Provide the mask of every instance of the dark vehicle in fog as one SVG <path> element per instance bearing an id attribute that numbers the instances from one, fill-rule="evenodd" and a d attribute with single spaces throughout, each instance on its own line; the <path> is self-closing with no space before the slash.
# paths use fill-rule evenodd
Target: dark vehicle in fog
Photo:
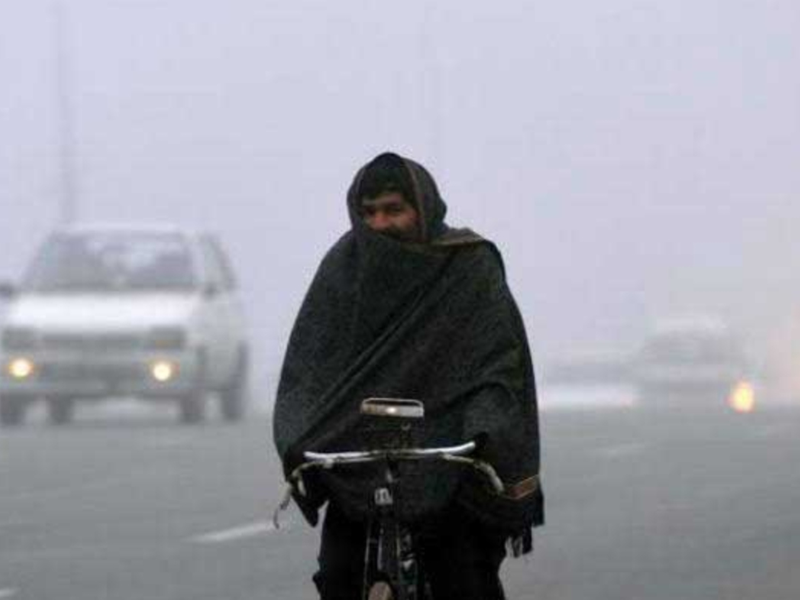
<path id="1" fill-rule="evenodd" d="M 641 403 L 646 406 L 668 402 L 705 403 L 722 406 L 731 401 L 734 395 L 742 395 L 748 388 L 743 388 L 748 377 L 748 362 L 739 341 L 722 321 L 711 318 L 693 318 L 689 319 L 675 319 L 661 322 L 646 339 L 634 362 L 633 377 L 638 390 Z"/>
<path id="2" fill-rule="evenodd" d="M 215 239 L 209 234 L 167 227 L 76 226 L 55 231 L 44 243 L 18 289 L 13 291 L 0 337 L 0 419 L 4 425 L 20 424 L 30 404 L 40 399 L 46 402 L 52 423 L 68 423 L 79 400 L 129 396 L 176 404 L 183 422 L 199 422 L 204 416 L 208 392 L 219 392 L 221 414 L 231 421 L 242 416 L 247 374 L 248 350 L 242 313 L 229 263 Z"/>

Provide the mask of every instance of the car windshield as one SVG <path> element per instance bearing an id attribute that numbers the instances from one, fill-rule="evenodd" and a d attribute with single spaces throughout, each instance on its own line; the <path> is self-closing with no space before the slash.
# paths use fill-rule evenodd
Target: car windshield
<path id="1" fill-rule="evenodd" d="M 741 351 L 733 339 L 726 336 L 676 335 L 672 336 L 664 336 L 650 341 L 644 349 L 644 359 L 654 362 L 682 364 L 710 363 L 719 364 L 735 364 L 742 360 Z"/>
<path id="2" fill-rule="evenodd" d="M 197 280 L 187 245 L 180 236 L 174 234 L 85 233 L 81 234 L 60 234 L 52 237 L 44 244 L 23 285 L 24 289 L 35 292 L 80 291 L 104 292 L 109 291 L 187 290 L 196 287 Z"/>

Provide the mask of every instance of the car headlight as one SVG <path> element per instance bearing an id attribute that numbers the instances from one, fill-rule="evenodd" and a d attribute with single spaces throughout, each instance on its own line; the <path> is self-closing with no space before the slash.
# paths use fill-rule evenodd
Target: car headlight
<path id="1" fill-rule="evenodd" d="M 150 365 L 150 376 L 156 381 L 160 383 L 165 383 L 174 379 L 178 373 L 178 364 L 172 361 L 166 360 L 158 360 L 152 362 Z"/>
<path id="2" fill-rule="evenodd" d="M 755 407 L 755 394 L 753 386 L 748 382 L 743 381 L 738 383 L 732 390 L 728 400 L 730 407 L 735 411 L 741 413 L 749 413 L 754 411 Z"/>
<path id="3" fill-rule="evenodd" d="M 38 340 L 36 330 L 29 328 L 9 327 L 3 330 L 1 340 L 3 348 L 10 350 L 25 350 L 30 349 L 36 346 Z"/>
<path id="4" fill-rule="evenodd" d="M 19 380 L 27 379 L 35 373 L 36 367 L 34 363 L 30 359 L 24 358 L 15 358 L 8 362 L 6 366 L 6 371 L 9 376 L 14 379 Z"/>
<path id="5" fill-rule="evenodd" d="M 176 350 L 184 348 L 187 342 L 187 334 L 183 329 L 176 327 L 159 327 L 151 330 L 148 335 L 147 342 L 147 348 L 169 350 Z"/>

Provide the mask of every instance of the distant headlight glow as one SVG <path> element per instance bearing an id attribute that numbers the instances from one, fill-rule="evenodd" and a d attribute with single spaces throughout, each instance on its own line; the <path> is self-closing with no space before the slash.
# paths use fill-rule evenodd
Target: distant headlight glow
<path id="1" fill-rule="evenodd" d="M 728 402 L 731 408 L 735 411 L 741 413 L 750 413 L 754 411 L 755 407 L 755 395 L 753 387 L 749 382 L 741 382 L 735 386 L 731 393 Z"/>
<path id="2" fill-rule="evenodd" d="M 13 378 L 19 380 L 25 379 L 31 377 L 35 371 L 35 364 L 30 359 L 24 358 L 17 358 L 10 361 L 7 365 L 7 373 Z"/>
<path id="3" fill-rule="evenodd" d="M 178 365 L 172 361 L 162 360 L 151 362 L 150 369 L 150 373 L 154 380 L 158 382 L 163 383 L 170 381 L 176 377 L 178 372 Z"/>

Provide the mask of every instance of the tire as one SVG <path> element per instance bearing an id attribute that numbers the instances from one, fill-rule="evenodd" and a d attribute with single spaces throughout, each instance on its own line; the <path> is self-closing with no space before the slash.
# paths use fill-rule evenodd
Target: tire
<path id="1" fill-rule="evenodd" d="M 64 425 L 69 423 L 73 420 L 75 402 L 73 398 L 52 398 L 47 400 L 49 422 L 54 425 Z"/>
<path id="2" fill-rule="evenodd" d="M 244 415 L 247 397 L 248 383 L 248 366 L 249 364 L 247 351 L 243 348 L 239 354 L 236 370 L 229 383 L 222 391 L 220 395 L 220 412 L 224 420 L 230 422 L 240 421 Z"/>
<path id="3" fill-rule="evenodd" d="M 25 411 L 27 403 L 26 398 L 19 396 L 9 395 L 5 395 L 0 398 L 0 423 L 4 426 L 17 426 L 22 424 L 24 420 Z"/>
<path id="4" fill-rule="evenodd" d="M 197 424 L 205 421 L 206 409 L 206 399 L 207 395 L 206 384 L 206 352 L 204 348 L 198 349 L 198 374 L 194 390 L 179 399 L 178 404 L 180 421 L 185 424 Z"/>
<path id="5" fill-rule="evenodd" d="M 204 391 L 201 390 L 183 397 L 179 401 L 179 411 L 180 421 L 185 424 L 195 424 L 203 422 L 205 418 L 205 406 L 206 396 Z"/>

